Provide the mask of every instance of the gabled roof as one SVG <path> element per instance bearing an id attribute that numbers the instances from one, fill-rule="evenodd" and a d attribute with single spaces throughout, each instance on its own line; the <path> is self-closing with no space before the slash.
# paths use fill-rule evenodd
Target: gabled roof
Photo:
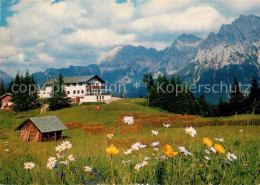
<path id="1" fill-rule="evenodd" d="M 68 77 L 64 77 L 64 84 L 79 83 L 83 83 L 88 81 L 95 77 L 96 78 L 102 83 L 104 83 L 106 82 L 99 77 L 100 76 L 95 75 L 92 75 L 88 76 L 84 76 Z M 53 79 L 52 79 L 44 83 L 46 85 L 53 85 L 54 81 L 58 80 L 57 79 L 57 78 Z"/>
<path id="2" fill-rule="evenodd" d="M 68 129 L 60 119 L 56 116 L 47 116 L 43 117 L 39 117 L 29 118 L 23 122 L 20 126 L 19 126 L 14 130 L 19 130 L 29 121 L 30 121 L 42 132 L 40 133 L 44 133 L 56 131 L 66 130 Z"/>
<path id="3" fill-rule="evenodd" d="M 1 99 L 9 95 L 12 96 L 10 93 L 5 93 L 7 94 L 2 95 L 0 98 Z"/>

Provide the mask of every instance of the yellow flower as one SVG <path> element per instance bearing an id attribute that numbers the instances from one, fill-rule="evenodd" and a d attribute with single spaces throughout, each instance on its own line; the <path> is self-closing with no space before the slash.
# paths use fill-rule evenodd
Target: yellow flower
<path id="1" fill-rule="evenodd" d="M 225 149 L 223 148 L 224 147 L 219 144 L 215 144 L 214 147 L 217 152 L 223 154 L 225 154 Z"/>
<path id="2" fill-rule="evenodd" d="M 209 138 L 205 137 L 203 139 L 203 144 L 204 144 L 209 147 L 211 147 L 213 144 L 211 140 Z"/>
<path id="3" fill-rule="evenodd" d="M 167 146 L 166 144 L 163 148 L 164 153 L 166 153 L 172 150 L 172 147 L 171 146 L 167 144 Z"/>
<path id="4" fill-rule="evenodd" d="M 170 157 L 173 157 L 177 155 L 178 153 L 179 152 L 175 152 L 172 150 L 166 153 L 165 154 Z"/>
<path id="5" fill-rule="evenodd" d="M 163 148 L 163 150 L 165 154 L 166 155 L 170 157 L 173 157 L 177 155 L 178 153 L 179 152 L 175 152 L 173 151 L 171 146 L 167 144 L 167 146 L 166 144 Z"/>
<path id="6" fill-rule="evenodd" d="M 117 149 L 118 148 L 113 145 L 110 145 L 110 146 L 106 148 L 106 152 L 109 154 L 113 155 L 118 153 L 120 151 Z"/>

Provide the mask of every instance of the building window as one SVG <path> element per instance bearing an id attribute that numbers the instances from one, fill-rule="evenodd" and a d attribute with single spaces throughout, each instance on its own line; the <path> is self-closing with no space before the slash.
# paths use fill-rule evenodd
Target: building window
<path id="1" fill-rule="evenodd" d="M 74 89 L 73 94 L 76 94 L 76 91 Z"/>
<path id="2" fill-rule="evenodd" d="M 77 90 L 77 94 L 81 93 L 80 92 L 80 90 Z"/>
<path id="3" fill-rule="evenodd" d="M 80 91 L 83 93 L 84 93 L 84 90 Z"/>
<path id="4" fill-rule="evenodd" d="M 92 83 L 92 86 L 94 86 L 94 83 Z"/>
<path id="5" fill-rule="evenodd" d="M 102 96 L 102 99 L 104 99 L 104 96 Z"/>
<path id="6" fill-rule="evenodd" d="M 76 86 L 76 84 L 72 84 L 75 86 Z"/>
<path id="7" fill-rule="evenodd" d="M 67 94 L 70 94 L 70 91 L 67 91 Z"/>
<path id="8" fill-rule="evenodd" d="M 98 82 L 97 84 L 96 82 L 96 86 L 99 86 Z"/>
<path id="9" fill-rule="evenodd" d="M 97 99 L 98 101 L 98 97 L 97 95 Z"/>

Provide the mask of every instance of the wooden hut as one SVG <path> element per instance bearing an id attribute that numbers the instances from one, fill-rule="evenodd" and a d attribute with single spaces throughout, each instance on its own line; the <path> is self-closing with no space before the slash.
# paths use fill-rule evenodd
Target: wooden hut
<path id="1" fill-rule="evenodd" d="M 20 140 L 29 142 L 32 141 L 55 141 L 61 139 L 62 139 L 62 131 L 68 129 L 60 119 L 56 116 L 47 116 L 43 117 L 39 117 L 29 118 L 23 122 L 20 126 L 19 126 L 14 130 L 20 130 Z"/>
<path id="2" fill-rule="evenodd" d="M 7 93 L 5 94 L 0 97 L 1 105 L 1 109 L 11 109 L 13 106 L 13 102 L 11 102 L 12 96 L 10 93 Z"/>

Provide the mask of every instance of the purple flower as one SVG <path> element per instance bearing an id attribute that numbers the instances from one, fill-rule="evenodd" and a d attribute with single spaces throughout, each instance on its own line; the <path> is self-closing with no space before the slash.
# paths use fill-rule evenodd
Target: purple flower
<path id="1" fill-rule="evenodd" d="M 99 176 L 102 177 L 102 173 L 99 173 Z"/>
<path id="2" fill-rule="evenodd" d="M 99 171 L 96 169 L 94 169 L 94 172 L 97 173 Z"/>
<path id="3" fill-rule="evenodd" d="M 99 178 L 96 180 L 99 182 L 102 180 Z"/>
<path id="4" fill-rule="evenodd" d="M 88 160 L 91 161 L 91 157 L 89 157 Z"/>
<path id="5" fill-rule="evenodd" d="M 54 168 L 58 168 L 58 166 L 59 165 L 55 164 Z"/>
<path id="6" fill-rule="evenodd" d="M 77 171 L 75 170 L 72 172 L 75 174 L 77 174 Z"/>
<path id="7" fill-rule="evenodd" d="M 93 175 L 93 172 L 91 170 L 90 175 Z"/>
<path id="8" fill-rule="evenodd" d="M 60 174 L 59 170 L 57 173 L 58 177 Z"/>

